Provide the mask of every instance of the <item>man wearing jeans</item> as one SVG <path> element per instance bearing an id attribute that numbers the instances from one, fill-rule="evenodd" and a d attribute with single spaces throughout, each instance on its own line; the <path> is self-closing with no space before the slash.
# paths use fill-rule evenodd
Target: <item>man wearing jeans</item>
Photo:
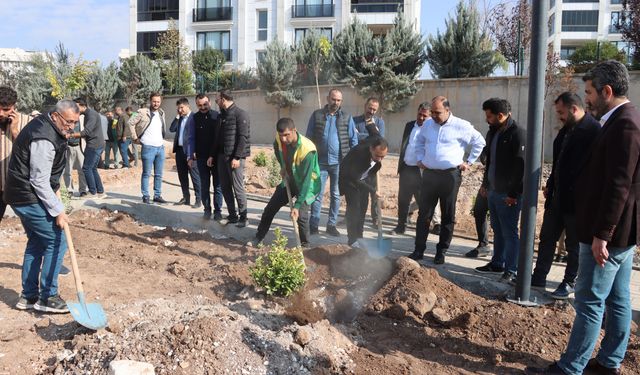
<path id="1" fill-rule="evenodd" d="M 506 99 L 492 98 L 483 103 L 482 107 L 485 112 L 486 120 L 490 126 L 490 130 L 487 135 L 486 164 L 483 181 L 480 193 L 488 198 L 488 202 L 492 227 L 494 231 L 494 253 L 492 259 L 487 265 L 475 268 L 478 273 L 502 273 L 501 281 L 509 283 L 514 279 L 517 273 L 519 245 L 518 224 L 522 202 L 525 138 L 524 131 L 520 128 L 512 117 L 510 104 Z"/>
<path id="2" fill-rule="evenodd" d="M 115 113 L 117 117 L 116 134 L 117 144 L 120 155 L 122 159 L 123 168 L 128 168 L 130 167 L 128 151 L 130 143 L 130 131 L 127 122 L 129 117 L 123 110 L 121 106 L 115 106 Z"/>
<path id="3" fill-rule="evenodd" d="M 4 195 L 5 200 L 20 219 L 28 238 L 22 266 L 22 291 L 16 306 L 19 310 L 35 309 L 42 312 L 68 313 L 66 303 L 58 294 L 58 276 L 67 247 L 63 229 L 68 222 L 64 206 L 59 197 L 60 178 L 65 167 L 65 154 L 67 147 L 67 133 L 71 131 L 79 118 L 79 107 L 70 99 L 57 102 L 55 110 L 32 120 L 19 134 L 14 143 Z"/>
<path id="4" fill-rule="evenodd" d="M 141 108 L 136 116 L 132 116 L 128 122 L 134 144 L 142 144 L 142 157 L 143 170 L 141 178 L 141 185 L 142 199 L 143 203 L 150 203 L 149 181 L 152 169 L 153 168 L 154 183 L 153 184 L 154 193 L 153 202 L 162 204 L 168 202 L 163 199 L 161 195 L 163 168 L 165 156 L 164 144 L 165 124 L 165 117 L 164 112 L 160 107 L 162 100 L 160 93 L 152 93 L 150 96 L 150 104 L 149 108 Z"/>
<path id="5" fill-rule="evenodd" d="M 340 205 L 339 178 L 339 165 L 350 149 L 358 144 L 358 135 L 355 129 L 355 124 L 352 117 L 341 109 L 342 101 L 342 92 L 337 89 L 331 89 L 327 97 L 328 104 L 324 108 L 314 111 L 309 120 L 306 133 L 306 137 L 312 140 L 317 147 L 321 176 L 321 190 L 311 207 L 310 226 L 310 234 L 318 234 L 320 215 L 326 183 L 330 177 L 330 207 L 328 220 L 326 228 L 326 233 L 333 236 L 341 235 L 336 228 L 338 213 Z"/>
<path id="6" fill-rule="evenodd" d="M 590 112 L 601 121 L 602 128 L 590 149 L 584 166 L 576 182 L 576 218 L 580 253 L 575 292 L 575 308 L 576 314 L 567 346 L 559 361 L 546 368 L 525 368 L 527 374 L 582 374 L 585 369 L 588 373 L 609 374 L 619 374 L 628 344 L 632 314 L 630 294 L 630 283 L 634 253 L 640 237 L 640 222 L 637 218 L 640 180 L 640 112 L 627 98 L 629 76 L 626 67 L 618 61 L 609 60 L 600 63 L 582 77 L 585 84 L 585 101 Z M 596 358 L 590 358 L 599 338 L 605 311 L 604 334 Z"/>
<path id="7" fill-rule="evenodd" d="M 74 100 L 78 106 L 81 114 L 84 115 L 84 129 L 79 133 L 74 133 L 71 137 L 78 138 L 85 138 L 86 144 L 84 155 L 84 162 L 82 168 L 90 195 L 94 198 L 101 198 L 105 197 L 103 184 L 97 169 L 105 145 L 105 141 L 99 113 L 88 106 L 84 99 L 78 98 Z"/>

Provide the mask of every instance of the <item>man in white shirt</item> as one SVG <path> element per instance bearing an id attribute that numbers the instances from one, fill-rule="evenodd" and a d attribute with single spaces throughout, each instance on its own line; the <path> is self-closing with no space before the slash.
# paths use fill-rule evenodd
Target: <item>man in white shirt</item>
<path id="1" fill-rule="evenodd" d="M 426 245 L 429 225 L 434 213 L 436 205 L 440 201 L 441 213 L 441 226 L 434 264 L 444 264 L 445 256 L 450 244 L 454 227 L 457 195 L 462 179 L 462 172 L 468 169 L 479 157 L 485 145 L 485 141 L 481 134 L 467 121 L 454 116 L 451 112 L 448 99 L 443 96 L 436 96 L 431 103 L 431 119 L 427 120 L 418 134 L 416 140 L 415 153 L 417 160 L 417 166 L 423 171 L 414 252 L 408 257 L 415 260 L 422 260 Z M 463 160 L 466 151 L 469 151 L 467 161 Z"/>
<path id="2" fill-rule="evenodd" d="M 154 174 L 154 195 L 153 202 L 160 203 L 168 203 L 161 197 L 162 178 L 165 155 L 164 145 L 165 121 L 164 111 L 160 108 L 162 100 L 160 93 L 152 93 L 150 96 L 150 108 L 140 108 L 137 116 L 132 116 L 128 122 L 134 143 L 138 144 L 142 144 L 142 156 L 143 170 L 141 180 L 141 185 L 142 199 L 144 203 L 150 203 L 150 195 L 148 187 L 152 167 Z"/>

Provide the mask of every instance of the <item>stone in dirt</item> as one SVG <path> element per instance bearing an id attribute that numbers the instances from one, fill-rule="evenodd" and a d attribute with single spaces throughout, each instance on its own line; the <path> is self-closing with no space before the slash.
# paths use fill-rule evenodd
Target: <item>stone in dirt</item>
<path id="1" fill-rule="evenodd" d="M 312 339 L 313 334 L 311 329 L 307 326 L 303 326 L 298 329 L 295 334 L 294 339 L 295 343 L 296 343 L 303 347 L 307 345 Z"/>
<path id="2" fill-rule="evenodd" d="M 422 317 L 433 309 L 437 301 L 437 297 L 434 292 L 430 291 L 425 294 L 420 294 L 417 298 L 410 301 L 408 305 L 409 309 L 415 313 L 419 316 Z"/>
<path id="3" fill-rule="evenodd" d="M 109 375 L 155 375 L 155 370 L 153 365 L 149 363 L 127 360 L 119 360 L 110 362 L 109 367 Z"/>
<path id="4" fill-rule="evenodd" d="M 436 322 L 440 323 L 441 324 L 447 324 L 451 319 L 451 318 L 448 312 L 443 309 L 444 308 L 437 307 L 432 310 L 431 313 Z"/>
<path id="5" fill-rule="evenodd" d="M 49 327 L 51 323 L 50 318 L 46 317 L 39 320 L 35 323 L 35 327 L 38 328 L 45 328 Z"/>

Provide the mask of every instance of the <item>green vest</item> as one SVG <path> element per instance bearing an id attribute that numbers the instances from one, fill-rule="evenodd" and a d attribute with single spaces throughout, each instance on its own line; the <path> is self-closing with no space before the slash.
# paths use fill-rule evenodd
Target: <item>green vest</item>
<path id="1" fill-rule="evenodd" d="M 293 181 L 296 185 L 299 191 L 298 196 L 298 201 L 302 201 L 309 205 L 311 205 L 320 191 L 321 184 L 320 175 L 320 171 L 316 147 L 312 141 L 298 133 L 297 147 L 293 156 L 291 169 Z M 311 183 L 305 184 L 305 171 L 300 169 L 300 165 L 309 153 L 313 153 Z M 274 143 L 274 148 L 278 156 L 278 160 L 280 160 L 281 168 L 286 169 L 284 156 L 282 152 L 282 145 L 278 136 Z M 301 191 L 306 187 L 306 191 Z"/>

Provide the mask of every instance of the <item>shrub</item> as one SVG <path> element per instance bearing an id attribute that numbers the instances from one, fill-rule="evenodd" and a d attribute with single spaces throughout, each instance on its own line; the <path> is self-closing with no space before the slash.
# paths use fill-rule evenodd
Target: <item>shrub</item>
<path id="1" fill-rule="evenodd" d="M 62 202 L 65 209 L 65 213 L 68 214 L 73 210 L 73 206 L 72 208 L 71 203 L 70 195 L 65 185 L 64 184 L 60 184 L 60 198 Z"/>
<path id="2" fill-rule="evenodd" d="M 282 235 L 280 228 L 276 228 L 274 232 L 276 239 L 272 242 L 270 251 L 266 255 L 257 257 L 255 266 L 250 268 L 250 272 L 253 279 L 257 286 L 263 288 L 268 295 L 288 296 L 297 291 L 303 286 L 306 280 L 304 272 L 305 268 L 302 250 L 298 248 L 288 250 L 286 247 L 288 240 L 286 236 Z"/>
<path id="3" fill-rule="evenodd" d="M 266 167 L 268 162 L 268 159 L 266 154 L 264 151 L 260 151 L 254 156 L 253 160 L 257 167 Z"/>
<path id="4" fill-rule="evenodd" d="M 272 155 L 268 169 L 269 173 L 267 181 L 270 187 L 275 187 L 281 182 L 282 178 L 280 174 L 281 167 L 275 155 Z"/>

